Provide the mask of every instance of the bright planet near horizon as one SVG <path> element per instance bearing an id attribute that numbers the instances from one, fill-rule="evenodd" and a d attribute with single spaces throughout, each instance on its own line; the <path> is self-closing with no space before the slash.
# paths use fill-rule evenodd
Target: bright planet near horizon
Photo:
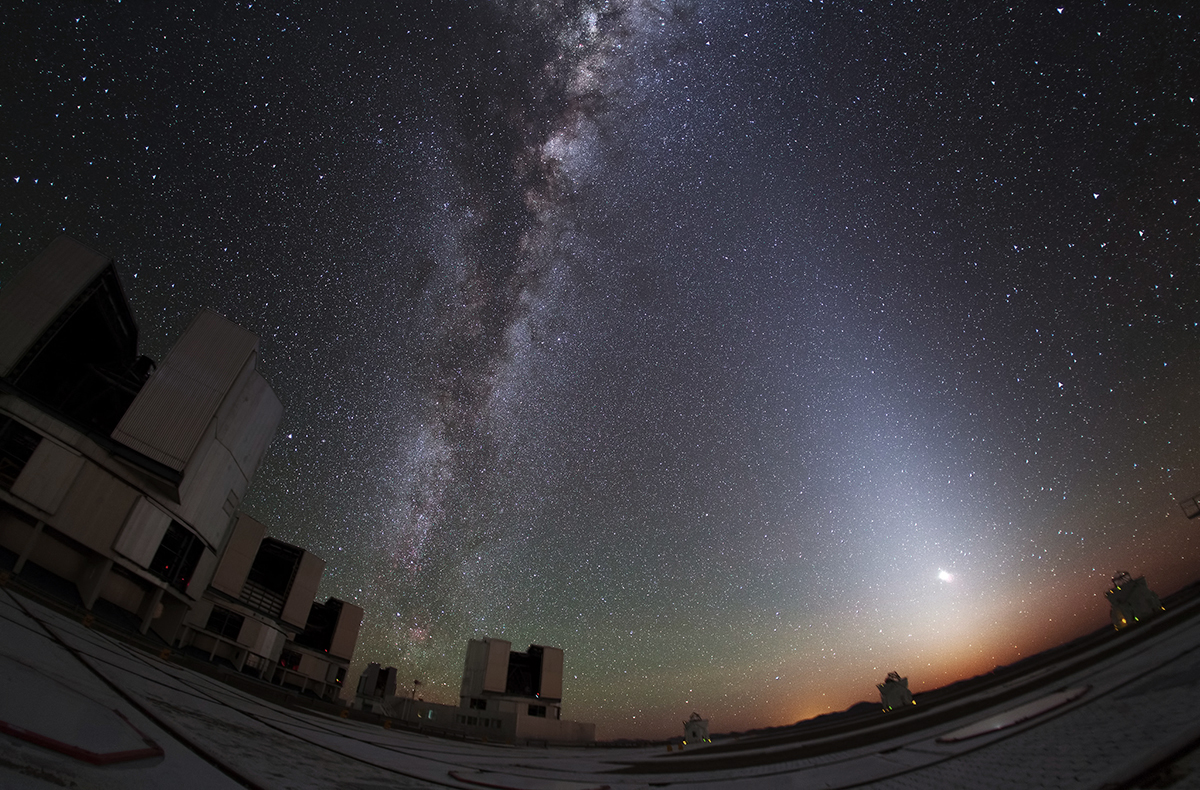
<path id="1" fill-rule="evenodd" d="M 278 539 L 306 547 L 328 563 L 319 593 L 354 601 L 366 610 L 350 680 L 370 661 L 393 666 L 427 699 L 456 704 L 467 640 L 486 636 L 565 649 L 564 718 L 597 723 L 600 739 L 674 737 L 694 710 L 718 733 L 784 724 L 878 698 L 875 685 L 897 670 L 917 692 L 987 671 L 1108 624 L 1108 579 L 1125 569 L 1163 597 L 1200 576 L 1200 540 L 1178 503 L 1200 490 L 1200 59 L 1196 12 L 1185 6 L 870 3 L 649 0 L 301 4 L 258 0 L 209 8 L 140 3 L 11 3 L 0 16 L 7 70 L 0 84 L 0 285 L 64 231 L 113 256 L 140 330 L 140 352 L 161 360 L 198 310 L 207 306 L 260 336 L 259 368 L 285 405 L 283 422 L 242 506 Z"/>

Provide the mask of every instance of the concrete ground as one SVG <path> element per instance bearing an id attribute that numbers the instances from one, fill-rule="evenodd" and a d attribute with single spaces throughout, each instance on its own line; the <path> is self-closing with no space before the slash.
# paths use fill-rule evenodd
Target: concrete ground
<path id="1" fill-rule="evenodd" d="M 918 696 L 919 705 L 901 715 L 848 715 L 716 742 L 694 750 L 667 752 L 665 745 L 634 748 L 518 748 L 442 739 L 318 713 L 282 707 L 179 664 L 173 654 L 149 652 L 7 588 L 0 588 L 0 788 L 343 788 L 353 790 L 418 787 L 563 789 L 660 787 L 773 789 L 780 788 L 1079 788 L 1200 787 L 1200 598 L 1178 603 L 1155 622 L 1125 633 L 1099 633 L 1003 673 Z"/>

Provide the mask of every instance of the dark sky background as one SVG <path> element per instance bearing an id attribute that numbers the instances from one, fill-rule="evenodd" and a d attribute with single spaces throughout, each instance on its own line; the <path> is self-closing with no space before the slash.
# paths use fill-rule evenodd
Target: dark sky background
<path id="1" fill-rule="evenodd" d="M 0 11 L 0 283 L 64 230 L 115 257 L 148 354 L 160 360 L 200 307 L 212 308 L 261 336 L 261 368 L 286 407 L 281 429 L 243 507 L 282 539 L 306 546 L 329 561 L 321 590 L 367 609 L 352 673 L 373 659 L 420 680 L 425 698 L 455 703 L 466 640 L 484 635 L 566 649 L 565 717 L 599 723 L 599 737 L 674 735 L 694 709 L 723 731 L 790 722 L 866 699 L 893 668 L 920 690 L 990 669 L 1107 623 L 1104 591 L 1114 570 L 1131 570 L 1164 595 L 1199 576 L 1200 544 L 1176 502 L 1200 489 L 1200 272 L 1198 268 L 1200 45 L 1195 5 L 641 1 L 437 3 L 216 3 L 183 10 L 152 2 L 11 2 Z"/>

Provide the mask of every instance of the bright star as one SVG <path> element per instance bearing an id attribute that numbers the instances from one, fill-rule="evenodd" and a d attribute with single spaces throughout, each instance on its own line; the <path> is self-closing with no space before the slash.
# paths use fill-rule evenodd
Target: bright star
<path id="1" fill-rule="evenodd" d="M 953 575 L 946 571 L 939 568 L 938 577 L 940 580 L 945 582 L 949 582 L 953 580 Z"/>

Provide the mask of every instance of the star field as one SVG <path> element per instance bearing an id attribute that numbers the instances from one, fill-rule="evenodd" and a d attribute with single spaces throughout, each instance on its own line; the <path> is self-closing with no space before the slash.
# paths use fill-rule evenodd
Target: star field
<path id="1" fill-rule="evenodd" d="M 786 723 L 869 699 L 888 671 L 899 670 L 917 691 L 990 669 L 1108 623 L 1104 589 L 1116 569 L 1144 575 L 1161 595 L 1195 579 L 1200 546 L 1176 502 L 1200 489 L 1200 322 L 1197 16 L 1185 3 L 1149 9 L 1004 3 L 949 9 L 915 4 L 608 1 L 350 4 L 246 2 L 178 9 L 118 2 L 16 3 L 0 13 L 0 42 L 8 54 L 0 82 L 0 283 L 63 231 L 115 256 L 149 356 L 161 359 L 199 308 L 208 306 L 260 335 L 262 370 L 286 408 L 276 440 L 242 507 L 280 538 L 309 548 L 328 562 L 321 590 L 366 608 L 353 675 L 369 660 L 395 666 L 430 699 L 455 703 L 466 640 L 487 636 L 566 649 L 565 717 L 598 723 L 599 738 L 671 736 L 695 709 L 719 732 Z"/>

